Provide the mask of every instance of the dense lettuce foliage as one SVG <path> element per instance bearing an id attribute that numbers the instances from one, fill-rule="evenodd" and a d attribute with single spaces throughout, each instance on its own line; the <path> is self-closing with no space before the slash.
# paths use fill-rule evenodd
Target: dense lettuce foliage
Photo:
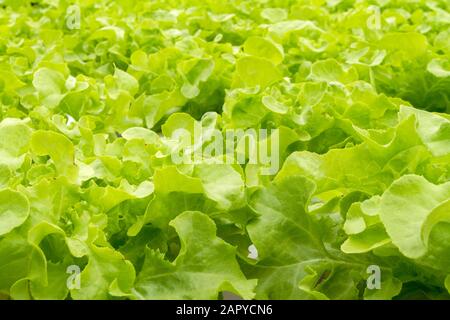
<path id="1" fill-rule="evenodd" d="M 227 290 L 247 299 L 399 299 L 414 298 L 449 299 L 450 285 L 450 3 L 445 0 L 326 0 L 156 0 L 80 1 L 48 0 L 0 0 L 0 297 L 16 299 L 217 299 Z M 205 158 L 193 164 L 174 164 L 172 155 L 188 142 L 172 135 L 180 127 L 194 134 L 196 129 L 279 129 L 279 171 L 272 175 L 263 175 L 264 163 L 220 164 Z M 375 265 L 381 269 L 381 287 L 370 290 L 366 285 L 368 267 Z M 79 286 L 67 285 L 73 266 L 80 269 Z M 211 136 L 203 135 L 204 148 Z"/>

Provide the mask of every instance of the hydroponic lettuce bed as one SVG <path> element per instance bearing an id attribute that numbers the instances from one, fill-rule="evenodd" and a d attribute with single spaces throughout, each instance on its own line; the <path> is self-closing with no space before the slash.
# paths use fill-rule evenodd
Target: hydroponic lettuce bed
<path id="1" fill-rule="evenodd" d="M 0 297 L 15 299 L 217 299 L 227 290 L 247 299 L 449 299 L 450 282 L 450 3 L 445 0 L 430 1 L 346 0 L 187 1 L 0 0 Z M 221 151 L 216 143 L 228 133 L 245 132 L 230 139 L 237 143 Z M 193 162 L 183 156 L 190 151 L 201 151 Z M 253 155 L 267 143 L 267 157 Z M 248 136 L 254 131 L 258 134 L 255 145 Z M 241 154 L 240 161 L 223 161 Z"/>

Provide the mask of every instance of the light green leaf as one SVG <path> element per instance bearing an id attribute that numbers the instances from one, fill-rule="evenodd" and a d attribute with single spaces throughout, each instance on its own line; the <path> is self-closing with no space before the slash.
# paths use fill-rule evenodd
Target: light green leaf
<path id="1" fill-rule="evenodd" d="M 442 78 L 449 77 L 450 75 L 450 71 L 449 62 L 445 60 L 441 59 L 434 59 L 429 62 L 427 66 L 427 70 L 435 76 L 438 77 Z"/>
<path id="2" fill-rule="evenodd" d="M 265 58 L 270 61 L 274 64 L 277 65 L 281 63 L 284 57 L 283 48 L 275 43 L 269 39 L 260 37 L 250 37 L 244 42 L 243 49 L 246 54 L 252 55 L 258 57 Z"/>
<path id="3" fill-rule="evenodd" d="M 5 118 L 0 123 L 0 163 L 5 165 L 12 169 L 18 168 L 24 162 L 24 154 L 28 151 L 32 130 L 27 124 L 27 121 L 10 118 Z"/>
<path id="4" fill-rule="evenodd" d="M 236 70 L 234 75 L 235 87 L 241 87 L 240 83 L 244 87 L 252 87 L 259 86 L 264 88 L 282 79 L 282 75 L 281 73 L 272 62 L 264 58 L 249 56 L 247 57 L 243 57 L 237 60 L 236 65 Z"/>
<path id="5" fill-rule="evenodd" d="M 0 236 L 6 234 L 15 228 L 19 226 L 24 223 L 27 218 L 29 214 L 29 203 L 26 197 L 22 194 L 18 192 L 9 189 L 0 190 Z"/>
<path id="6" fill-rule="evenodd" d="M 110 298 L 110 289 L 113 283 L 120 288 L 124 292 L 128 291 L 131 287 L 135 278 L 135 271 L 133 266 L 129 261 L 125 260 L 120 253 L 110 248 L 91 246 L 88 257 L 89 261 L 81 273 L 80 278 L 80 289 L 75 288 L 69 291 L 73 299 L 83 299 L 94 300 Z"/>
<path id="7" fill-rule="evenodd" d="M 31 148 L 34 153 L 39 156 L 49 155 L 53 161 L 57 169 L 63 174 L 73 178 L 76 174 L 77 170 L 74 164 L 74 147 L 72 142 L 68 138 L 61 134 L 50 131 L 38 130 L 32 134 L 31 141 Z"/>
<path id="8" fill-rule="evenodd" d="M 217 299 L 220 292 L 230 291 L 241 296 L 245 299 L 251 299 L 254 295 L 253 290 L 257 281 L 246 279 L 240 270 L 236 260 L 236 253 L 235 248 L 216 236 L 216 227 L 213 221 L 200 212 L 185 212 L 170 223 L 174 227 L 180 238 L 181 246 L 180 252 L 175 261 L 171 262 L 165 259 L 163 255 L 157 252 L 147 249 L 145 261 L 142 270 L 137 277 L 135 286 L 133 290 L 134 297 L 138 299 Z M 176 286 L 177 290 L 172 290 Z"/>
<path id="9" fill-rule="evenodd" d="M 154 177 L 155 191 L 159 193 L 181 192 L 190 193 L 203 193 L 204 191 L 203 184 L 199 178 L 191 177 L 182 173 L 174 166 L 170 166 L 165 168 L 156 170 Z"/>
<path id="10" fill-rule="evenodd" d="M 450 198 L 450 183 L 446 183 L 438 185 L 429 182 L 421 176 L 407 175 L 394 182 L 386 191 L 382 197 L 380 208 L 380 217 L 392 241 L 400 250 L 404 255 L 410 258 L 418 258 L 424 255 L 427 251 L 427 238 L 424 237 L 438 221 L 446 220 L 450 221 L 450 217 L 447 216 L 449 211 L 443 208 L 438 208 L 442 203 Z M 440 211 L 436 211 L 436 216 L 432 213 L 435 209 Z"/>

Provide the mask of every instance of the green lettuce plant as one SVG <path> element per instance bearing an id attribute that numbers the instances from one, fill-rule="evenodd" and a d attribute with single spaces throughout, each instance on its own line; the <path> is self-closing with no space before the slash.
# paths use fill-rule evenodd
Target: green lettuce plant
<path id="1" fill-rule="evenodd" d="M 450 6 L 448 1 L 315 0 L 139 1 L 0 0 L 0 297 L 10 299 L 219 299 L 226 290 L 247 299 L 450 299 Z M 277 136 L 259 137 L 253 146 L 243 136 L 221 153 L 211 152 L 214 141 L 236 131 L 277 132 Z M 267 159 L 250 156 L 262 147 L 279 163 L 276 172 L 267 173 Z M 202 150 L 195 162 L 178 161 L 186 150 Z"/>

